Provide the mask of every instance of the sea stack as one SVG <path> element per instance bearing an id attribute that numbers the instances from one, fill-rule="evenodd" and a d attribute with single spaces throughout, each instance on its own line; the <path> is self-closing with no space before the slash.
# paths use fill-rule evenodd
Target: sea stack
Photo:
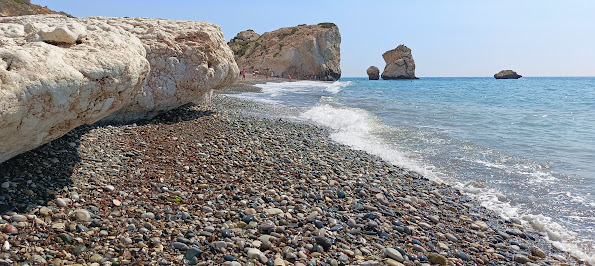
<path id="1" fill-rule="evenodd" d="M 261 74 L 265 74 L 283 77 L 290 75 L 298 79 L 312 79 L 330 81 L 338 80 L 341 76 L 340 61 L 340 46 L 341 38 L 338 27 L 332 23 L 322 23 L 315 25 L 302 25 L 280 29 L 260 35 L 250 30 L 241 32 L 228 43 L 229 47 L 233 50 L 238 67 L 250 71 L 256 70 Z"/>
<path id="2" fill-rule="evenodd" d="M 514 71 L 510 70 L 503 70 L 494 75 L 494 78 L 499 79 L 518 79 L 522 77 L 522 76 L 518 74 Z"/>
<path id="3" fill-rule="evenodd" d="M 386 65 L 383 72 L 381 76 L 383 80 L 404 79 L 418 79 L 415 75 L 415 63 L 411 53 L 411 49 L 402 44 L 396 48 L 385 52 L 382 56 L 385 61 Z"/>
<path id="4" fill-rule="evenodd" d="M 379 74 L 380 76 L 379 69 L 375 66 L 370 66 L 366 71 L 369 78 L 369 80 L 379 80 Z"/>

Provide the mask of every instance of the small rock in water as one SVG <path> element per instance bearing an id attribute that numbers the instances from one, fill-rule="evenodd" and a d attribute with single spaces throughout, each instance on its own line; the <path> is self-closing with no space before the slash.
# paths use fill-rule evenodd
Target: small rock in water
<path id="1" fill-rule="evenodd" d="M 9 188 L 10 186 L 10 182 L 6 181 L 7 182 L 3 182 L 1 185 L 2 188 L 5 189 Z"/>

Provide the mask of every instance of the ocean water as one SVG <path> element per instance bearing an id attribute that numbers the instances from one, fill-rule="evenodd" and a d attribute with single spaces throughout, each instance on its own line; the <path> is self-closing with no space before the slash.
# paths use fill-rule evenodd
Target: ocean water
<path id="1" fill-rule="evenodd" d="M 595 78 L 524 78 L 517 80 L 496 80 L 492 78 L 422 78 L 418 80 L 372 81 L 361 78 L 344 78 L 336 82 L 305 81 L 261 84 L 262 92 L 237 94 L 231 96 L 288 107 L 297 110 L 286 118 L 310 122 L 331 128 L 331 138 L 338 142 L 375 154 L 392 163 L 419 172 L 428 178 L 453 185 L 504 217 L 521 219 L 524 225 L 539 231 L 557 247 L 595 264 Z"/>

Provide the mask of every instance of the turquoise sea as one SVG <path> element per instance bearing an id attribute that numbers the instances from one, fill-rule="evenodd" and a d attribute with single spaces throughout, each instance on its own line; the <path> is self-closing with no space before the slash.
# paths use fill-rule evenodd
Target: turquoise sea
<path id="1" fill-rule="evenodd" d="M 336 141 L 380 156 L 390 162 L 419 172 L 428 178 L 455 186 L 506 218 L 518 218 L 527 226 L 539 231 L 556 246 L 595 263 L 595 78 L 568 78 L 532 77 L 515 80 L 501 80 L 482 78 L 422 78 L 418 80 L 371 81 L 363 78 L 344 78 L 336 82 L 302 81 L 256 85 L 263 89 L 262 93 L 244 93 L 231 96 L 288 107 L 297 111 L 288 115 L 284 113 L 284 118 L 306 121 L 331 128 L 332 138 Z M 275 117 L 279 114 L 262 114 Z"/>

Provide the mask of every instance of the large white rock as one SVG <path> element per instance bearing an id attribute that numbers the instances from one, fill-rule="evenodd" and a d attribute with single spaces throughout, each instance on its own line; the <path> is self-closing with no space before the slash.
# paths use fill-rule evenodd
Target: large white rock
<path id="1" fill-rule="evenodd" d="M 212 23 L 197 21 L 179 21 L 158 19 L 138 18 L 133 19 L 93 17 L 89 19 L 102 20 L 111 25 L 122 27 L 137 36 L 145 46 L 147 58 L 151 66 L 151 72 L 146 83 L 124 108 L 109 116 L 103 121 L 112 121 L 125 122 L 134 120 L 151 118 L 159 113 L 170 110 L 191 102 L 201 104 L 210 102 L 212 89 L 220 89 L 232 84 L 239 75 L 239 71 L 232 52 L 227 45 L 220 27 Z"/>
<path id="2" fill-rule="evenodd" d="M 124 30 L 101 21 L 91 21 L 78 24 L 78 34 L 83 34 L 80 26 L 85 25 L 86 37 L 78 44 L 68 44 L 57 46 L 44 42 L 42 35 L 55 29 L 66 29 L 75 25 L 73 19 L 62 16 L 32 16 L 3 18 L 0 22 L 0 163 L 18 154 L 58 138 L 79 125 L 94 123 L 122 107 L 140 89 L 149 71 L 149 65 L 143 45 L 134 35 Z"/>
<path id="3" fill-rule="evenodd" d="M 212 89 L 222 88 L 233 83 L 239 72 L 231 51 L 226 44 L 220 28 L 214 24 L 203 22 L 137 18 L 110 18 L 104 17 L 72 18 L 56 15 L 40 15 L 36 16 L 8 17 L 0 20 L 0 162 L 26 151 L 58 138 L 79 125 L 95 123 L 100 120 L 104 122 L 124 122 L 144 118 L 151 118 L 161 112 L 173 109 L 190 102 L 205 103 L 209 101 Z"/>

